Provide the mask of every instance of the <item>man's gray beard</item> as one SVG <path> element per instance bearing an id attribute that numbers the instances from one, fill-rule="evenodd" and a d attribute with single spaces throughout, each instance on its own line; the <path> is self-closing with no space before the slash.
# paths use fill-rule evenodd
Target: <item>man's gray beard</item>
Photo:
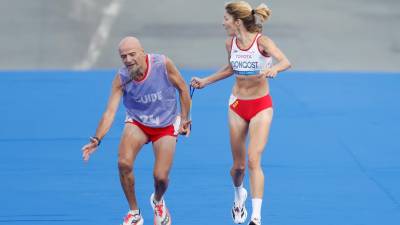
<path id="1" fill-rule="evenodd" d="M 140 70 L 141 69 L 135 69 L 137 70 L 132 69 L 129 71 L 130 79 L 133 80 L 137 80 L 137 78 L 141 77 L 138 75 L 142 74 Z"/>

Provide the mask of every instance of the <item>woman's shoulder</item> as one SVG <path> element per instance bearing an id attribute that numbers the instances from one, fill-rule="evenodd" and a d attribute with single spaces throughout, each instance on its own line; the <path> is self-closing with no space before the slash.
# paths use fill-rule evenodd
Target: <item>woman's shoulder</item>
<path id="1" fill-rule="evenodd" d="M 272 39 L 267 35 L 260 33 L 258 38 L 257 40 L 258 44 L 263 44 L 263 43 L 265 44 L 272 41 Z"/>
<path id="2" fill-rule="evenodd" d="M 263 42 L 270 40 L 269 36 L 261 33 L 259 33 L 259 36 L 257 40 L 258 43 Z"/>

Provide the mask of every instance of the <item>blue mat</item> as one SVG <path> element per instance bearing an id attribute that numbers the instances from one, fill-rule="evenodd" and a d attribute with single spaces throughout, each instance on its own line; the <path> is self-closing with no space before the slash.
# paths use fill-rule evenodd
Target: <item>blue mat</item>
<path id="1" fill-rule="evenodd" d="M 374 225 L 379 224 L 400 225 L 400 144 L 398 140 L 400 132 L 400 74 L 390 73 L 354 73 L 286 72 L 270 82 L 275 111 L 270 139 L 263 157 L 262 163 L 266 177 L 266 188 L 263 206 L 263 224 L 276 225 Z M 112 128 L 104 140 L 101 147 L 86 165 L 81 159 L 81 148 L 93 133 L 105 107 L 115 71 L 101 71 L 77 72 L 66 71 L 0 72 L 0 203 L 0 224 L 36 224 L 104 225 L 120 224 L 128 208 L 119 181 L 117 166 L 117 148 L 123 125 L 124 112 L 121 104 Z M 171 175 L 170 187 L 165 197 L 172 215 L 173 224 L 197 225 L 210 224 L 233 224 L 230 217 L 233 193 L 229 171 L 231 164 L 227 119 L 227 104 L 234 78 L 229 78 L 205 89 L 196 91 L 192 108 L 193 130 L 191 138 L 180 138 Z M 153 218 L 149 198 L 153 190 L 152 167 L 154 161 L 151 146 L 146 146 L 139 155 L 135 169 L 137 196 L 146 224 L 153 224 Z M 182 70 L 187 82 L 193 75 L 204 76 L 212 71 Z M 244 186 L 249 187 L 247 175 Z M 251 205 L 249 200 L 247 206 L 251 211 Z"/>

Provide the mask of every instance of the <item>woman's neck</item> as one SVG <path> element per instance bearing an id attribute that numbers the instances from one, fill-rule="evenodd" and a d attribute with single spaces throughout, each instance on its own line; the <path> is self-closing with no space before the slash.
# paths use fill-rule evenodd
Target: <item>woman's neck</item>
<path id="1" fill-rule="evenodd" d="M 253 42 L 255 34 L 256 35 L 258 34 L 254 33 L 251 33 L 247 31 L 239 30 L 238 31 L 235 35 L 238 41 L 243 47 L 247 46 Z"/>

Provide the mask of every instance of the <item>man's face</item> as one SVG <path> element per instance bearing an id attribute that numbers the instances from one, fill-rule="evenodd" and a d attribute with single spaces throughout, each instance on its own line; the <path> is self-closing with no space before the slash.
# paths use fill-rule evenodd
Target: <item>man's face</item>
<path id="1" fill-rule="evenodd" d="M 140 71 L 142 66 L 144 65 L 145 59 L 145 55 L 143 49 L 135 47 L 129 46 L 121 46 L 120 51 L 119 49 L 120 56 L 122 61 L 129 71 L 135 73 Z"/>

